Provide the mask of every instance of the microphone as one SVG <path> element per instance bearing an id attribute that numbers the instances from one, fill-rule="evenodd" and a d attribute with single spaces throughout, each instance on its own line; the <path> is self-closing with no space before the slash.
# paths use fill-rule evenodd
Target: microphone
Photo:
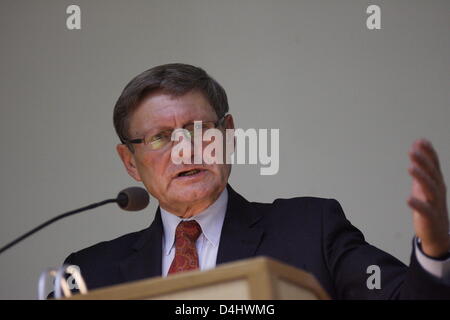
<path id="1" fill-rule="evenodd" d="M 148 206 L 150 200 L 148 193 L 144 188 L 138 187 L 130 187 L 120 191 L 116 199 L 118 206 L 122 209 L 128 211 L 138 211 L 142 210 Z"/>
<path id="2" fill-rule="evenodd" d="M 102 206 L 109 203 L 117 203 L 120 208 L 127 211 L 138 211 L 146 208 L 150 200 L 148 193 L 144 188 L 138 187 L 129 187 L 119 192 L 116 198 L 104 200 L 75 210 L 64 213 L 53 218 L 45 222 L 38 226 L 1 248 L 0 249 L 0 254 L 7 250 L 18 243 L 40 230 L 49 225 L 59 220 L 78 213 L 96 208 L 97 207 Z"/>

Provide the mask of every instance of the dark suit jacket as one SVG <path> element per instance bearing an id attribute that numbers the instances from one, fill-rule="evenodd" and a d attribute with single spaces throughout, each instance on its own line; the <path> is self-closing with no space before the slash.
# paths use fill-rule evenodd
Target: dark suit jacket
<path id="1" fill-rule="evenodd" d="M 450 298 L 450 286 L 446 286 L 422 268 L 416 259 L 413 251 L 411 262 L 409 268 L 392 256 L 367 243 L 364 239 L 363 234 L 346 219 L 340 205 L 336 200 L 311 197 L 303 197 L 288 199 L 278 199 L 269 204 L 249 202 L 228 186 L 229 198 L 217 256 L 217 265 L 224 263 L 256 256 L 267 256 L 307 271 L 313 274 L 332 297 L 336 299 L 397 299 Z M 109 241 L 100 243 L 70 255 L 64 263 L 79 265 L 89 289 L 97 288 L 162 275 L 162 244 L 163 228 L 159 208 L 153 223 L 146 229 Z M 371 265 L 378 265 L 381 270 L 381 289 L 368 290 L 366 282 L 369 275 L 366 268 Z"/>

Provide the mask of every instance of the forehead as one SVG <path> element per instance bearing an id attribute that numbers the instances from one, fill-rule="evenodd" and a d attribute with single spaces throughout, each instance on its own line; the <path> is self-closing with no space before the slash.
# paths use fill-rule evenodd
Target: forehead
<path id="1" fill-rule="evenodd" d="M 214 120 L 215 113 L 214 110 L 202 93 L 198 91 L 192 91 L 180 96 L 174 96 L 162 91 L 156 91 L 145 98 L 133 113 L 129 120 L 129 130 L 131 134 L 138 133 L 143 133 L 154 128 L 173 127 L 183 125 L 188 121 L 201 120 Z"/>

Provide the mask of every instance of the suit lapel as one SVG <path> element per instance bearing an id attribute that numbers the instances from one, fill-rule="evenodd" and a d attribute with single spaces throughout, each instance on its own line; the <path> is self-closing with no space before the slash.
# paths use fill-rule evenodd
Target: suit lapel
<path id="1" fill-rule="evenodd" d="M 151 277 L 162 276 L 162 240 L 163 230 L 161 216 L 159 207 L 157 208 L 154 220 L 149 228 L 143 232 L 142 236 L 136 242 L 133 247 L 134 253 L 129 257 L 120 263 L 120 270 L 126 282 L 138 280 Z"/>
<path id="2" fill-rule="evenodd" d="M 258 223 L 262 217 L 260 212 L 257 212 L 254 206 L 236 192 L 229 185 L 227 186 L 229 195 L 226 215 L 222 229 L 217 258 L 216 265 L 247 258 L 254 256 L 263 236 L 264 230 Z"/>
<path id="3" fill-rule="evenodd" d="M 261 213 L 257 212 L 254 206 L 236 192 L 228 184 L 228 204 L 220 239 L 216 264 L 224 263 L 248 258 L 254 256 L 263 236 L 264 230 L 258 223 L 261 218 Z M 138 280 L 162 275 L 162 245 L 163 229 L 160 210 L 158 207 L 154 220 L 149 228 L 143 231 L 142 235 L 136 242 L 133 247 L 134 253 L 120 263 L 120 270 L 125 282 Z"/>

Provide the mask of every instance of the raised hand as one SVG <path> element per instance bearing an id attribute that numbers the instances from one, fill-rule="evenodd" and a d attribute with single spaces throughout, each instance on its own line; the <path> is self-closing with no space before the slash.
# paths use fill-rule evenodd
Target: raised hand
<path id="1" fill-rule="evenodd" d="M 427 139 L 422 139 L 414 142 L 409 153 L 411 165 L 408 171 L 413 178 L 412 187 L 412 192 L 407 202 L 413 211 L 413 220 L 416 236 L 421 239 L 421 246 L 424 253 L 428 256 L 438 258 L 448 253 L 450 249 L 449 222 L 448 212 L 446 200 L 446 187 L 440 167 L 438 156 L 431 143 Z"/>

